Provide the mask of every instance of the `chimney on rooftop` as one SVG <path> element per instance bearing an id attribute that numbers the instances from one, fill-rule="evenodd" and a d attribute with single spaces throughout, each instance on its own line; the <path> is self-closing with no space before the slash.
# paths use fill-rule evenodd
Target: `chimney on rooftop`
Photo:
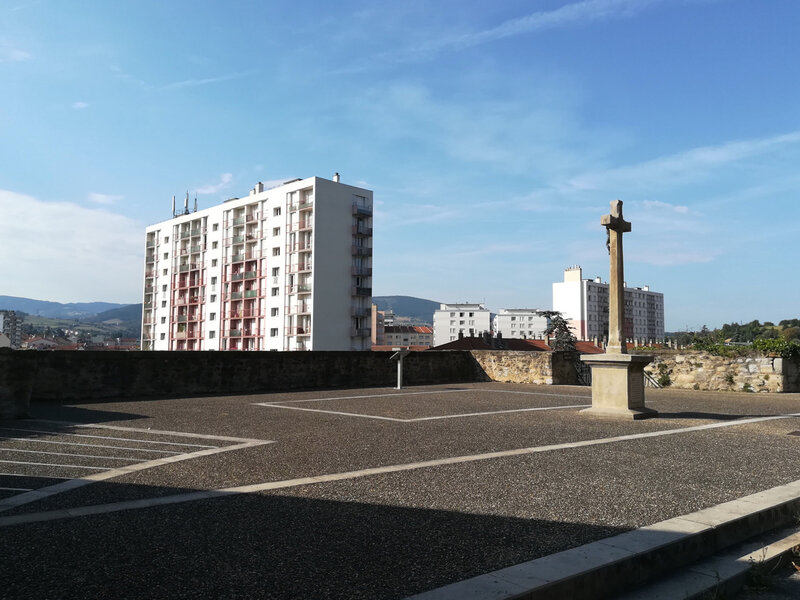
<path id="1" fill-rule="evenodd" d="M 339 173 L 337 172 L 336 172 L 333 177 L 333 181 L 337 183 L 339 183 L 340 179 Z"/>

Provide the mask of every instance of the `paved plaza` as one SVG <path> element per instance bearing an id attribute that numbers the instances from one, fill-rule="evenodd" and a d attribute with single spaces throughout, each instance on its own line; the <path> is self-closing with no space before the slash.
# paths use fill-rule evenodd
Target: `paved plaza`
<path id="1" fill-rule="evenodd" d="M 648 405 L 660 413 L 657 419 L 642 421 L 601 420 L 579 413 L 590 404 L 590 388 L 482 383 L 396 389 L 380 388 L 100 403 L 68 406 L 33 405 L 32 419 L 0 422 L 0 535 L 3 541 L 4 598 L 211 597 L 248 598 L 401 598 L 800 480 L 800 394 L 761 394 L 647 390 Z"/>

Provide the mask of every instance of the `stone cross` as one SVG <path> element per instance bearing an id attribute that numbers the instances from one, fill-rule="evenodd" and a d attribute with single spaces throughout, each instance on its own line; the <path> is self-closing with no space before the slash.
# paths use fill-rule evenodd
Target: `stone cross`
<path id="1" fill-rule="evenodd" d="M 607 228 L 610 259 L 609 304 L 609 338 L 606 352 L 610 354 L 627 354 L 627 345 L 623 334 L 624 320 L 624 286 L 623 245 L 622 234 L 631 231 L 631 223 L 624 220 L 622 213 L 623 201 L 615 200 L 610 203 L 611 207 L 611 214 L 601 217 L 601 224 Z"/>

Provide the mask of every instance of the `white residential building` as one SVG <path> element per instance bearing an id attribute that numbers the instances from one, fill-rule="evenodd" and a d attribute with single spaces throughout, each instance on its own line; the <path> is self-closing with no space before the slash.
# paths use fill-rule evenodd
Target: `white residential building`
<path id="1" fill-rule="evenodd" d="M 13 349 L 19 349 L 22 341 L 22 334 L 21 330 L 22 320 L 15 311 L 4 310 L 0 310 L 0 333 L 4 334 L 8 339 L 9 347 Z"/>
<path id="2" fill-rule="evenodd" d="M 457 340 L 460 334 L 464 337 L 480 335 L 484 332 L 491 331 L 491 320 L 490 311 L 481 304 L 441 304 L 439 309 L 434 312 L 433 319 L 433 347 Z"/>
<path id="3" fill-rule="evenodd" d="M 535 309 L 501 309 L 499 313 L 494 317 L 494 328 L 495 335 L 499 333 L 505 338 L 532 339 L 542 339 L 547 328 L 547 319 L 540 314 L 539 310 Z"/>
<path id="4" fill-rule="evenodd" d="M 570 325 L 579 340 L 608 339 L 608 307 L 609 299 L 608 284 L 601 281 L 600 277 L 593 279 L 582 279 L 582 267 L 576 266 L 564 270 L 564 281 L 553 283 L 553 310 L 561 312 Z M 651 291 L 648 286 L 630 288 L 626 285 L 624 289 L 625 312 L 624 327 L 624 334 L 627 339 L 651 342 L 663 342 L 665 338 L 664 331 L 664 301 L 662 293 Z"/>
<path id="5" fill-rule="evenodd" d="M 246 197 L 233 199 L 201 211 L 189 212 L 188 197 L 181 215 L 146 228 L 142 350 L 368 350 L 370 346 L 373 192 L 338 182 L 338 173 L 333 181 L 315 177 L 293 180 L 267 190 L 260 182 Z"/>

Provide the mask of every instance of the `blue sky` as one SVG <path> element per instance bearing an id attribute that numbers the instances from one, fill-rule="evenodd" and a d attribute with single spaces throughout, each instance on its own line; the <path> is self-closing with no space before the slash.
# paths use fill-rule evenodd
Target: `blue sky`
<path id="1" fill-rule="evenodd" d="M 340 172 L 343 181 L 375 191 L 374 295 L 404 294 L 449 302 L 485 302 L 490 309 L 551 306 L 551 282 L 561 280 L 564 267 L 581 264 L 587 277 L 609 277 L 604 230 L 598 223 L 617 197 L 634 229 L 625 239 L 627 282 L 664 292 L 668 331 L 756 319 L 777 321 L 800 316 L 797 238 L 800 231 L 800 37 L 800 4 L 793 0 L 589 0 L 341 2 L 270 1 L 0 1 L 0 287 L 0 294 L 61 301 L 140 302 L 144 227 L 170 217 L 171 195 L 197 194 L 201 209 L 246 192 L 256 183 Z"/>

